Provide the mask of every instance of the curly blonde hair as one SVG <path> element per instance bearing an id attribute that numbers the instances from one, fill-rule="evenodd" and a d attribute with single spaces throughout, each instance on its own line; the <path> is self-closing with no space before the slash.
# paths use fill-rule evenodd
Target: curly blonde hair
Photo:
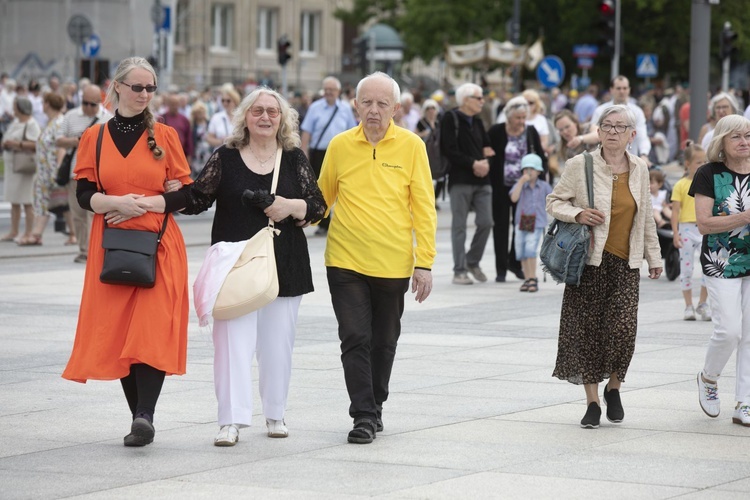
<path id="1" fill-rule="evenodd" d="M 298 127 L 298 112 L 277 92 L 267 87 L 259 87 L 245 97 L 235 110 L 232 116 L 233 131 L 227 139 L 226 144 L 227 148 L 240 149 L 250 143 L 250 133 L 246 123 L 246 114 L 262 94 L 266 94 L 274 98 L 278 103 L 280 111 L 280 125 L 276 135 L 277 142 L 283 150 L 288 151 L 299 146 L 301 142 Z"/>
<path id="2" fill-rule="evenodd" d="M 113 108 L 117 108 L 119 101 L 119 95 L 115 88 L 115 82 L 122 83 L 127 76 L 133 69 L 140 68 L 149 72 L 152 76 L 154 81 L 154 85 L 157 85 L 157 76 L 152 66 L 145 58 L 139 57 L 131 57 L 122 60 L 118 66 L 107 90 L 105 103 L 112 105 Z M 157 145 L 154 135 L 154 131 L 155 117 L 148 106 L 144 111 L 144 122 L 146 126 L 148 134 L 147 144 L 152 153 L 154 158 L 158 160 L 164 158 L 164 151 L 161 147 Z"/>

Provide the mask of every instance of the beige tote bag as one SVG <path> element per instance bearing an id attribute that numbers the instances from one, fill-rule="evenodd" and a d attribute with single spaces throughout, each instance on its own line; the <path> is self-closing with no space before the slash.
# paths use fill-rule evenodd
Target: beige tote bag
<path id="1" fill-rule="evenodd" d="M 279 230 L 275 229 L 273 220 L 269 219 L 269 224 L 249 239 L 243 251 L 224 281 L 217 297 L 213 310 L 213 319 L 228 320 L 237 318 L 264 307 L 278 296 L 279 288 L 273 240 L 274 236 L 279 234 Z M 277 152 L 271 190 L 274 195 L 277 184 L 282 152 L 280 147 Z"/>

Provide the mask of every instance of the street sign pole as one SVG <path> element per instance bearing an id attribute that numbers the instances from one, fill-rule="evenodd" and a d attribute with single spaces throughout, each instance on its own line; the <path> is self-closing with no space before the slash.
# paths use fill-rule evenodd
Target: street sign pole
<path id="1" fill-rule="evenodd" d="M 621 0 L 615 0 L 615 44 L 614 51 L 611 62 L 611 81 L 620 74 L 620 56 L 622 32 L 621 27 L 621 12 L 622 4 Z"/>
<path id="2" fill-rule="evenodd" d="M 690 56 L 689 72 L 690 84 L 690 124 L 689 137 L 697 141 L 702 125 L 706 122 L 707 96 L 709 85 L 709 73 L 705 68 L 709 68 L 711 7 L 703 0 L 692 0 L 691 13 Z"/>

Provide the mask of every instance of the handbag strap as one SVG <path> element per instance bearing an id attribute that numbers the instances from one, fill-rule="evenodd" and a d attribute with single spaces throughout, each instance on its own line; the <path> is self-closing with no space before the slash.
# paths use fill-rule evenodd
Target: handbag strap
<path id="1" fill-rule="evenodd" d="M 101 151 L 103 139 L 104 128 L 106 124 L 100 124 L 96 146 L 96 173 L 97 183 L 100 188 L 102 193 L 106 194 L 100 179 L 100 175 L 99 171 L 100 163 Z M 157 246 L 160 241 L 166 229 L 168 221 L 168 214 L 165 213 L 162 226 L 157 238 Z M 104 217 L 104 228 L 105 230 L 108 226 L 106 219 Z"/>
<path id="2" fill-rule="evenodd" d="M 273 174 L 271 189 L 270 194 L 275 195 L 276 188 L 277 186 L 280 168 L 281 161 L 282 151 L 281 147 L 278 147 L 277 150 L 275 164 Z M 274 222 L 269 216 L 269 227 L 274 228 Z"/>
<path id="3" fill-rule="evenodd" d="M 317 150 L 319 145 L 322 140 L 323 136 L 329 127 L 339 108 L 338 105 L 338 101 L 336 101 L 334 105 L 334 109 L 330 117 L 317 141 L 313 149 Z"/>
<path id="4" fill-rule="evenodd" d="M 593 159 L 590 153 L 584 151 L 585 165 L 585 171 L 587 186 L 588 199 L 590 208 L 594 208 L 593 177 Z"/>

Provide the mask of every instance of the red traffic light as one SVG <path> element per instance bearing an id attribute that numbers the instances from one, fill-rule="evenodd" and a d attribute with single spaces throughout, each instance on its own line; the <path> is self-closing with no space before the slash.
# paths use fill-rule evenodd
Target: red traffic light
<path id="1" fill-rule="evenodd" d="M 615 13 L 615 4 L 614 0 L 601 0 L 599 3 L 599 11 L 602 16 L 613 16 Z"/>

